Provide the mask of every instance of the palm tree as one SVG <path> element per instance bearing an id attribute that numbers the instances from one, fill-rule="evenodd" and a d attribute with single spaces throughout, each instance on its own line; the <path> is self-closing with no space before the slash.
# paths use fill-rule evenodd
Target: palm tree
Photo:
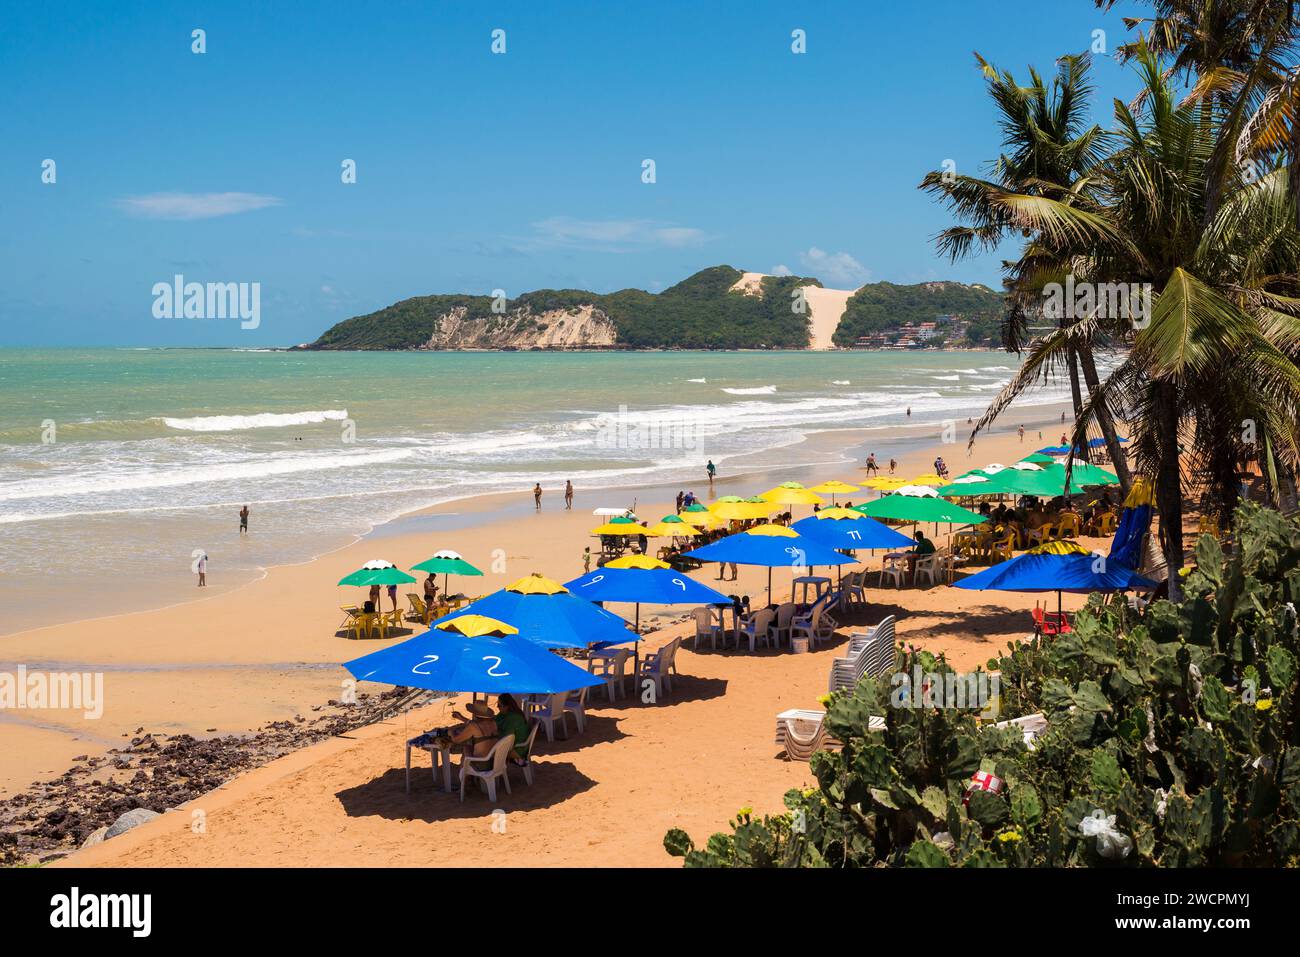
<path id="1" fill-rule="evenodd" d="M 1153 291 L 1150 312 L 1138 320 L 1094 311 L 1033 345 L 1020 369 L 975 428 L 984 428 L 1023 390 L 1038 381 L 1078 345 L 1104 332 L 1128 344 L 1129 352 L 1092 395 L 1076 427 L 1076 441 L 1085 436 L 1084 424 L 1100 405 L 1119 409 L 1132 427 L 1137 467 L 1155 478 L 1162 544 L 1170 574 L 1170 595 L 1176 598 L 1183 553 L 1183 486 L 1201 484 L 1223 508 L 1236 502 L 1238 456 L 1253 437 L 1293 470 L 1300 458 L 1297 435 L 1300 411 L 1300 372 L 1292 358 L 1300 345 L 1300 299 L 1294 298 L 1300 264 L 1300 243 L 1288 170 L 1280 164 L 1261 177 L 1223 176 L 1216 211 L 1206 216 L 1216 152 L 1227 121 L 1221 113 L 1207 117 L 1196 101 L 1178 103 L 1170 74 L 1154 51 L 1140 43 L 1131 56 L 1143 80 L 1137 108 L 1116 103 L 1114 152 L 1098 164 L 1088 206 L 1045 202 L 1036 196 L 1006 195 L 995 199 L 1002 212 L 1036 235 L 1037 257 L 1071 264 L 1076 273 L 1096 283 L 1145 284 Z"/>
<path id="2" fill-rule="evenodd" d="M 1061 57 L 1050 86 L 1030 67 L 1030 86 L 1020 86 L 1010 72 L 1000 72 L 976 54 L 999 114 L 1005 152 L 993 165 L 991 179 L 934 172 L 926 176 L 920 188 L 943 197 L 963 224 L 942 231 L 937 238 L 939 249 L 955 261 L 978 249 L 991 250 L 1012 234 L 1023 234 L 1028 241 L 1018 262 L 1004 264 L 1011 308 L 1004 326 L 1004 345 L 1013 352 L 1023 350 L 1032 319 L 1042 315 L 1041 284 L 1069 271 L 1070 264 L 1055 254 L 1055 240 L 1040 242 L 1025 225 L 1022 214 L 1005 199 L 1015 195 L 1022 204 L 1052 206 L 1059 204 L 1086 211 L 1096 207 L 1096 171 L 1106 154 L 1106 134 L 1095 124 L 1086 123 L 1092 89 L 1089 78 L 1091 63 L 1086 55 Z M 1070 341 L 1063 361 L 1069 376 L 1076 423 L 1081 423 L 1085 405 L 1079 388 L 1080 368 L 1091 399 L 1100 387 L 1094 356 L 1095 339 L 1079 337 Z M 1090 405 L 1125 493 L 1132 482 L 1117 435 L 1111 410 L 1103 403 Z"/>

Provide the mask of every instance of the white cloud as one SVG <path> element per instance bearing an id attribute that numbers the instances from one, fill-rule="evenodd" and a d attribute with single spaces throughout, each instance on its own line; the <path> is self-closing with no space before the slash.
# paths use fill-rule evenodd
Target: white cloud
<path id="1" fill-rule="evenodd" d="M 531 224 L 535 235 L 524 241 L 525 245 L 542 246 L 556 246 L 618 252 L 655 247 L 682 247 L 696 245 L 706 240 L 707 236 L 702 230 L 648 220 L 582 220 L 569 217 L 553 217 Z"/>
<path id="2" fill-rule="evenodd" d="M 247 212 L 281 204 L 279 197 L 239 192 L 219 193 L 159 193 L 125 197 L 117 201 L 117 206 L 130 214 L 143 218 L 173 220 L 197 220 Z"/>
<path id="3" fill-rule="evenodd" d="M 829 253 L 816 247 L 810 247 L 807 251 L 800 254 L 800 261 L 810 274 L 836 287 L 855 288 L 866 282 L 871 276 L 871 272 L 847 252 Z"/>
<path id="4" fill-rule="evenodd" d="M 780 277 L 793 275 L 792 270 L 787 265 L 779 264 L 771 268 L 771 275 Z"/>

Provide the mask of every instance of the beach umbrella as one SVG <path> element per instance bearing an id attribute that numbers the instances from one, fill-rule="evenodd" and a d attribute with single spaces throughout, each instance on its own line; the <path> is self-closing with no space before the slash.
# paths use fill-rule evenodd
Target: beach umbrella
<path id="1" fill-rule="evenodd" d="M 680 516 L 683 522 L 697 528 L 704 529 L 710 529 L 720 527 L 726 524 L 725 522 L 706 508 L 702 508 L 701 512 L 689 513 L 685 509 Z"/>
<path id="2" fill-rule="evenodd" d="M 470 615 L 438 625 L 418 636 L 345 663 L 344 667 L 357 679 L 428 690 L 490 694 L 551 694 L 604 684 L 603 680 L 529 641 L 521 639 L 512 625 L 486 616 Z"/>
<path id="3" fill-rule="evenodd" d="M 1022 471 L 1041 471 L 1042 467 L 1040 464 L 1028 461 L 1023 459 L 1012 465 L 1011 469 Z"/>
<path id="4" fill-rule="evenodd" d="M 340 580 L 339 585 L 359 586 L 409 584 L 417 581 L 414 577 L 401 571 L 391 562 L 380 560 L 372 560 Z"/>
<path id="5" fill-rule="evenodd" d="M 819 565 L 836 566 L 856 561 L 784 526 L 765 524 L 724 538 L 687 553 L 686 556 L 702 561 L 751 565 L 769 568 L 768 585 L 769 599 L 771 592 L 771 569 L 775 567 L 814 567 Z"/>
<path id="6" fill-rule="evenodd" d="M 787 482 L 765 492 L 759 496 L 764 502 L 783 505 L 820 505 L 825 502 L 820 496 L 798 483 Z"/>
<path id="7" fill-rule="evenodd" d="M 765 519 L 776 510 L 773 504 L 766 502 L 756 503 L 738 499 L 731 501 L 720 500 L 709 508 L 715 517 L 728 521 L 739 520 Z"/>
<path id="8" fill-rule="evenodd" d="M 642 603 L 667 605 L 682 604 L 705 605 L 730 604 L 730 598 L 657 560 L 642 562 L 619 559 L 564 584 L 572 593 L 591 602 L 629 602 L 635 605 L 636 630 L 639 634 L 639 608 Z M 644 560 L 647 556 L 632 556 Z"/>
<path id="9" fill-rule="evenodd" d="M 797 532 L 825 546 L 839 550 L 890 548 L 914 545 L 913 540 L 892 528 L 862 514 L 855 509 L 836 509 L 835 512 L 847 512 L 851 517 L 827 514 L 828 510 L 824 510 L 816 515 L 796 521 L 791 527 Z"/>
<path id="10" fill-rule="evenodd" d="M 1056 457 L 1038 452 L 1033 452 L 1019 461 L 1043 465 L 1056 463 Z"/>
<path id="11" fill-rule="evenodd" d="M 889 495 L 854 508 L 868 517 L 908 522 L 963 523 L 977 524 L 986 521 L 985 517 L 936 497 L 916 497 L 896 495 Z"/>
<path id="12" fill-rule="evenodd" d="M 697 502 L 683 508 L 683 514 L 690 514 L 707 513 L 709 508 L 701 503 Z"/>
<path id="13" fill-rule="evenodd" d="M 931 487 L 924 485 L 907 485 L 894 490 L 893 494 L 912 497 L 933 497 L 937 495 L 936 491 Z"/>
<path id="14" fill-rule="evenodd" d="M 609 507 L 600 507 L 593 509 L 592 514 L 597 517 L 608 518 L 618 518 L 635 520 L 636 517 L 632 509 L 627 508 Z"/>
<path id="15" fill-rule="evenodd" d="M 936 485 L 944 484 L 946 480 L 935 473 L 928 473 L 916 477 L 910 480 L 910 484 L 915 486 Z"/>
<path id="16" fill-rule="evenodd" d="M 682 521 L 674 522 L 661 521 L 645 530 L 646 537 L 696 537 L 704 534 L 702 529 Z"/>
<path id="17" fill-rule="evenodd" d="M 618 535 L 627 536 L 638 536 L 646 533 L 646 528 L 632 521 L 621 522 L 614 521 L 597 527 L 589 533 L 594 536 Z"/>
<path id="18" fill-rule="evenodd" d="M 435 621 L 431 628 L 470 614 L 480 615 L 505 622 L 518 629 L 519 638 L 549 648 L 585 648 L 594 644 L 615 644 L 634 640 L 636 636 L 628 630 L 623 619 L 570 592 L 562 584 L 535 574 L 523 578 Z"/>
<path id="19" fill-rule="evenodd" d="M 857 491 L 861 488 L 838 480 L 829 480 L 818 485 L 810 487 L 810 491 L 820 494 L 827 494 L 831 495 L 833 504 L 838 494 L 845 494 Z"/>
<path id="20" fill-rule="evenodd" d="M 981 469 L 977 470 L 988 476 L 993 476 L 1006 469 L 1006 466 L 998 463 L 990 463 Z"/>
<path id="21" fill-rule="evenodd" d="M 1083 462 L 1075 462 L 1070 469 L 1070 479 L 1072 484 L 1083 486 L 1099 485 L 1103 486 L 1118 485 L 1119 481 L 1115 474 L 1105 469 Z M 1054 464 L 1043 468 L 1044 473 L 1053 477 L 1059 477 L 1060 481 L 1064 482 L 1066 468 L 1065 464 Z"/>
<path id="22" fill-rule="evenodd" d="M 459 553 L 451 550 L 439 550 L 432 558 L 411 567 L 413 571 L 422 571 L 432 574 L 444 573 L 444 596 L 447 591 L 448 576 L 452 573 L 469 576 L 483 576 L 481 571 L 463 559 Z"/>
<path id="23" fill-rule="evenodd" d="M 1130 568 L 1091 552 L 1073 541 L 1054 541 L 1037 546 L 1021 554 L 954 583 L 953 587 L 976 590 L 995 590 L 1032 593 L 1055 591 L 1058 595 L 1058 615 L 1061 610 L 1061 596 L 1063 592 L 1086 594 L 1096 592 L 1156 589 L 1157 583 L 1141 576 Z"/>
<path id="24" fill-rule="evenodd" d="M 1121 564 L 1136 567 L 1142 563 L 1142 542 L 1148 533 L 1154 507 L 1154 489 L 1152 484 L 1145 476 L 1139 476 L 1135 480 L 1123 506 L 1108 558 Z"/>
<path id="25" fill-rule="evenodd" d="M 863 483 L 863 487 L 879 491 L 888 491 L 911 484 L 909 480 L 893 477 L 872 478 Z"/>
<path id="26" fill-rule="evenodd" d="M 1089 441 L 1088 446 L 1093 449 L 1101 447 L 1106 444 L 1104 438 L 1095 438 Z M 1122 444 L 1128 443 L 1129 439 L 1122 437 L 1117 437 L 1117 441 Z"/>

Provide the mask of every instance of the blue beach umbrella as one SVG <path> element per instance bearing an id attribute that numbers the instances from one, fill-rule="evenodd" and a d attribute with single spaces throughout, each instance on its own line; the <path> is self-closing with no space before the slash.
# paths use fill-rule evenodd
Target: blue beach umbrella
<path id="1" fill-rule="evenodd" d="M 429 690 L 491 694 L 551 694 L 604 684 L 603 680 L 551 653 L 541 646 L 511 633 L 515 629 L 498 621 L 494 630 L 467 629 L 475 634 L 461 634 L 453 621 L 393 646 L 350 661 L 343 665 L 356 679 Z M 477 625 L 489 620 L 479 616 L 473 616 Z"/>
<path id="2" fill-rule="evenodd" d="M 505 622 L 518 629 L 520 638 L 547 648 L 585 648 L 594 644 L 614 644 L 636 640 L 637 636 L 627 628 L 627 623 L 621 618 L 572 593 L 557 582 L 539 575 L 529 575 L 511 584 L 433 622 L 431 628 L 472 613 Z"/>
<path id="3" fill-rule="evenodd" d="M 771 591 L 771 569 L 775 567 L 814 567 L 819 565 L 836 566 L 856 563 L 854 559 L 786 527 L 768 524 L 731 535 L 685 554 L 700 561 L 742 564 L 769 568 L 768 581 L 769 599 Z"/>
<path id="4" fill-rule="evenodd" d="M 791 525 L 797 532 L 827 547 L 848 550 L 905 547 L 912 547 L 915 543 L 911 538 L 882 523 L 863 515 L 855 519 L 823 518 L 819 515 L 799 520 Z"/>
<path id="5" fill-rule="evenodd" d="M 1061 608 L 1061 593 L 1066 592 L 1084 594 L 1095 592 L 1105 593 L 1129 590 L 1150 590 L 1158 587 L 1157 583 L 1141 576 L 1130 568 L 1088 551 L 1075 542 L 1057 541 L 1044 544 L 954 583 L 952 587 L 975 590 L 998 590 L 1028 593 L 1053 592 L 1058 593 L 1058 614 Z"/>
<path id="6" fill-rule="evenodd" d="M 669 605 L 678 604 L 705 605 L 728 604 L 731 598 L 653 558 L 638 555 L 618 559 L 564 584 L 574 595 L 592 602 L 627 602 L 636 604 L 636 626 L 639 634 L 639 607 L 641 603 Z"/>

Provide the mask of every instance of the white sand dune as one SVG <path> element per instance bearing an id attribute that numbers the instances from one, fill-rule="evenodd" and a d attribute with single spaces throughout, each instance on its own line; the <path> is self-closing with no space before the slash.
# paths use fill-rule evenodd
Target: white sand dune
<path id="1" fill-rule="evenodd" d="M 808 348 L 812 350 L 826 350 L 834 348 L 832 338 L 845 310 L 848 300 L 857 290 L 840 290 L 809 286 L 805 290 L 806 299 L 811 311 L 812 321 Z M 761 281 L 767 274 L 755 272 L 744 272 L 741 278 L 731 287 L 732 291 L 741 291 L 748 295 L 761 295 Z"/>

